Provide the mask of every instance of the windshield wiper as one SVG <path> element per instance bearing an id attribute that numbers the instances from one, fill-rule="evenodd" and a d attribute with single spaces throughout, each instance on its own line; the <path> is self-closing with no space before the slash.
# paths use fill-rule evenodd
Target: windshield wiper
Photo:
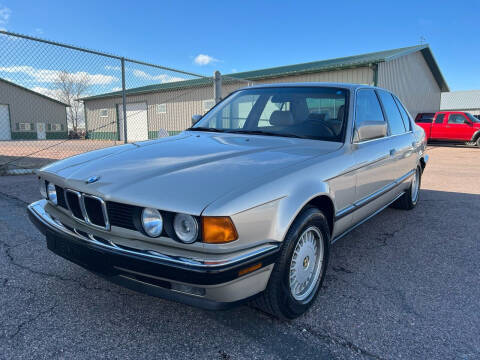
<path id="1" fill-rule="evenodd" d="M 309 139 L 309 137 L 294 134 L 284 133 L 279 133 L 271 132 L 256 130 L 230 130 L 225 132 L 231 133 L 248 134 L 257 135 L 274 136 L 289 137 L 296 138 Z"/>
<path id="2" fill-rule="evenodd" d="M 201 131 L 218 132 L 225 132 L 225 130 L 221 129 L 205 127 L 192 127 L 185 130 L 190 131 Z"/>

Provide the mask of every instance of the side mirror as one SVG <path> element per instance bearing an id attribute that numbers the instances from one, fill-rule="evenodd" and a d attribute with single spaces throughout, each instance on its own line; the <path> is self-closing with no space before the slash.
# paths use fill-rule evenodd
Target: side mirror
<path id="1" fill-rule="evenodd" d="M 472 126 L 472 124 L 469 120 L 465 119 L 464 122 L 466 124 L 470 126 Z"/>
<path id="2" fill-rule="evenodd" d="M 357 127 L 356 132 L 355 141 L 358 142 L 384 137 L 387 135 L 387 126 L 386 122 L 370 121 L 364 121 Z"/>
<path id="3" fill-rule="evenodd" d="M 196 115 L 192 115 L 192 125 L 195 125 L 202 117 L 202 115 L 194 114 Z"/>

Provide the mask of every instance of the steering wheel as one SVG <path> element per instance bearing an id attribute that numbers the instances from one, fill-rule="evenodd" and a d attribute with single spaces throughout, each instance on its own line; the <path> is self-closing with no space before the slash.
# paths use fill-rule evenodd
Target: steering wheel
<path id="1" fill-rule="evenodd" d="M 308 123 L 306 122 L 310 123 L 315 126 L 319 126 L 323 128 L 329 136 L 336 137 L 336 135 L 333 129 L 328 125 L 322 121 L 314 120 L 311 119 L 304 122 Z"/>

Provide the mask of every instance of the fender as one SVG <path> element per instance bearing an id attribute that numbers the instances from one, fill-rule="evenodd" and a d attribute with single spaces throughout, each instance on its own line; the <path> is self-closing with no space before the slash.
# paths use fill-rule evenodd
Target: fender
<path id="1" fill-rule="evenodd" d="M 477 131 L 473 133 L 471 140 L 471 142 L 475 142 L 478 138 L 480 135 L 480 129 L 477 130 Z"/>

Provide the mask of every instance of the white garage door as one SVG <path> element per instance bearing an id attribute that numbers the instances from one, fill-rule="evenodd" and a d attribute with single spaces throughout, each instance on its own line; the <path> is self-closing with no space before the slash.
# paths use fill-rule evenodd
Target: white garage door
<path id="1" fill-rule="evenodd" d="M 11 138 L 10 125 L 9 110 L 8 105 L 0 105 L 0 140 L 10 140 Z"/>
<path id="2" fill-rule="evenodd" d="M 130 103 L 126 105 L 127 115 L 127 138 L 128 142 L 147 140 L 148 138 L 148 132 L 147 109 L 147 103 Z M 119 105 L 119 115 L 121 123 L 123 123 L 123 116 L 122 105 Z"/>

